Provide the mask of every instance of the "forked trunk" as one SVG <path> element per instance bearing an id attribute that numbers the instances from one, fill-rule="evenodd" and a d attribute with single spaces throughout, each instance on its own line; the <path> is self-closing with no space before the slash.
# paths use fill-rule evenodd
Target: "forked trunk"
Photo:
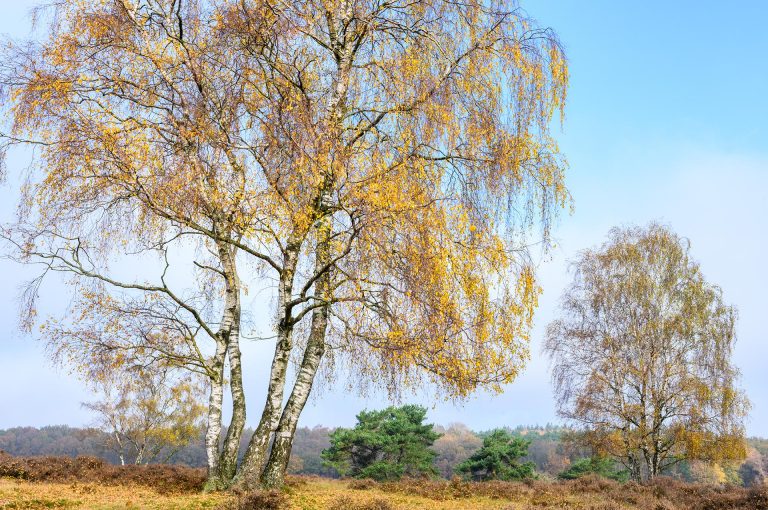
<path id="1" fill-rule="evenodd" d="M 328 265 L 330 261 L 330 247 L 331 217 L 327 215 L 318 221 L 318 240 L 316 250 L 315 271 L 318 276 L 315 286 L 315 297 L 323 304 L 313 309 L 309 336 L 303 359 L 290 396 L 282 413 L 275 433 L 270 455 L 261 477 L 262 485 L 271 488 L 282 486 L 290 456 L 293 439 L 299 417 L 308 399 L 314 380 L 325 350 L 325 340 L 328 323 L 331 280 L 331 274 Z"/>
<path id="2" fill-rule="evenodd" d="M 245 490 L 252 490 L 258 488 L 260 484 L 260 477 L 266 458 L 273 431 L 276 429 L 282 407 L 282 400 L 288 363 L 290 354 L 291 336 L 291 331 L 283 331 L 279 336 L 273 361 L 267 397 L 260 421 L 251 438 L 234 484 Z"/>
<path id="3" fill-rule="evenodd" d="M 277 428 L 281 413 L 288 365 L 293 344 L 293 325 L 291 321 L 291 303 L 295 271 L 303 238 L 297 235 L 293 235 L 285 250 L 282 269 L 278 289 L 278 298 L 277 325 L 278 335 L 270 375 L 266 400 L 259 423 L 250 440 L 244 458 L 233 484 L 241 489 L 248 490 L 257 488 L 260 484 L 260 480 L 273 432 Z"/>
<path id="4" fill-rule="evenodd" d="M 281 275 L 278 291 L 278 342 L 273 362 L 267 401 L 262 418 L 249 446 L 241 471 L 238 485 L 244 488 L 253 488 L 259 485 L 273 487 L 282 485 L 291 449 L 291 445 L 298 418 L 308 398 L 316 372 L 325 349 L 325 335 L 328 321 L 331 273 L 330 262 L 331 215 L 327 206 L 334 172 L 329 167 L 316 204 L 318 216 L 315 267 L 314 297 L 318 300 L 325 300 L 326 304 L 313 310 L 310 335 L 300 370 L 285 409 L 281 412 L 287 365 L 290 354 L 293 325 L 292 314 L 292 287 L 295 270 L 303 238 L 292 236 L 284 252 L 284 269 Z M 332 144 L 339 139 L 341 131 L 342 107 L 349 83 L 349 75 L 352 63 L 352 53 L 349 47 L 342 51 L 344 64 L 339 67 L 334 91 L 329 100 L 328 108 L 329 128 L 327 135 Z M 269 459 L 264 463 L 271 438 L 272 444 Z M 282 338 L 287 340 L 283 346 Z"/>
<path id="5" fill-rule="evenodd" d="M 291 394 L 283 412 L 276 430 L 269 458 L 263 472 L 261 481 L 263 486 L 271 488 L 283 486 L 284 478 L 290 457 L 293 440 L 299 417 L 309 397 L 314 380 L 325 350 L 325 336 L 328 319 L 328 307 L 324 306 L 315 310 L 310 337 L 298 375 Z"/>

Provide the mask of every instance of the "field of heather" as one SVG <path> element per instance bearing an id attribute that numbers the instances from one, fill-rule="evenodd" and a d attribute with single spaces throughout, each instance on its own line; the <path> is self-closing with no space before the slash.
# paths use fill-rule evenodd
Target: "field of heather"
<path id="1" fill-rule="evenodd" d="M 6 477 L 0 479 L 0 510 L 75 509 L 113 510 L 120 509 L 193 510 L 201 509 L 224 510 L 402 510 L 417 509 L 440 510 L 521 510 L 550 509 L 599 510 L 768 510 L 768 491 L 765 487 L 754 489 L 686 484 L 664 479 L 650 485 L 622 484 L 598 478 L 586 478 L 569 482 L 495 482 L 477 483 L 419 480 L 380 484 L 368 481 L 333 480 L 307 477 L 291 477 L 284 491 L 243 494 L 206 494 L 180 486 L 152 487 L 138 480 L 122 483 L 116 480 L 99 482 L 61 481 L 35 481 Z"/>

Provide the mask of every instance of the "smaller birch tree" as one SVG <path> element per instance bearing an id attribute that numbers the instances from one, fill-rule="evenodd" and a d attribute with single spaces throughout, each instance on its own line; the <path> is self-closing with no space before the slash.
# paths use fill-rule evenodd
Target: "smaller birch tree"
<path id="1" fill-rule="evenodd" d="M 131 462 L 138 465 L 155 462 L 166 463 L 182 448 L 199 438 L 202 432 L 206 406 L 201 405 L 202 387 L 196 379 L 188 377 L 174 379 L 166 372 L 126 373 L 122 377 L 98 382 L 95 387 L 102 395 L 101 400 L 82 404 L 97 415 L 97 425 L 109 435 L 108 446 L 118 454 L 122 465 Z"/>
<path id="2" fill-rule="evenodd" d="M 694 459 L 712 461 L 742 458 L 745 454 L 743 421 L 749 404 L 736 384 L 740 373 L 731 360 L 735 337 L 736 310 L 724 302 L 720 288 L 705 281 L 699 265 L 689 256 L 689 242 L 662 225 L 653 223 L 648 226 L 611 230 L 608 241 L 600 248 L 582 252 L 574 264 L 574 279 L 562 297 L 562 317 L 549 325 L 544 349 L 553 362 L 553 381 L 560 415 L 585 428 L 582 440 L 598 454 L 609 454 L 621 462 L 636 481 L 655 477 L 682 460 Z"/>

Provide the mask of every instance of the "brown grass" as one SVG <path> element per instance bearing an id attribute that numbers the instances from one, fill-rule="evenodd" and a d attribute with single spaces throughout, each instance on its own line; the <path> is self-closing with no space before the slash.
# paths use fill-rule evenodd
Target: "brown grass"
<path id="1" fill-rule="evenodd" d="M 549 482 L 534 480 L 523 482 L 468 482 L 458 479 L 447 481 L 413 479 L 392 483 L 379 483 L 368 480 L 331 480 L 313 477 L 289 477 L 284 490 L 234 494 L 202 494 L 203 471 L 169 466 L 125 467 L 112 466 L 92 457 L 75 459 L 50 457 L 14 458 L 0 453 L 0 481 L 0 510 L 35 509 L 133 509 L 302 510 L 405 510 L 418 508 L 433 510 L 768 510 L 768 490 L 765 486 L 748 489 L 739 487 L 687 484 L 671 479 L 661 478 L 650 484 L 620 483 L 596 477 L 587 477 L 570 481 Z"/>
<path id="2" fill-rule="evenodd" d="M 94 457 L 14 457 L 0 451 L 0 477 L 4 477 L 34 482 L 48 482 L 67 483 L 76 482 L 109 485 L 133 485 L 149 487 L 161 493 L 191 493 L 200 491 L 205 481 L 205 470 L 179 466 L 161 465 L 137 466 L 116 466 Z"/>
<path id="3" fill-rule="evenodd" d="M 387 500 L 383 499 L 374 499 L 365 501 L 361 501 L 347 495 L 343 495 L 332 501 L 328 507 L 328 510 L 394 510 Z"/>
<path id="4" fill-rule="evenodd" d="M 228 501 L 217 507 L 217 510 L 282 510 L 288 508 L 289 502 L 287 495 L 279 491 L 273 490 L 271 491 L 256 491 L 245 493 L 236 493 L 231 501 Z"/>
<path id="5" fill-rule="evenodd" d="M 624 484 L 598 477 L 585 477 L 573 481 L 546 482 L 534 480 L 523 482 L 468 482 L 457 479 L 451 481 L 421 480 L 405 480 L 400 482 L 380 484 L 380 489 L 385 492 L 399 493 L 419 496 L 436 501 L 469 499 L 483 497 L 495 500 L 504 500 L 527 506 L 521 508 L 566 508 L 604 510 L 636 509 L 643 510 L 768 510 L 768 488 L 764 486 L 751 488 L 697 484 L 690 484 L 662 477 L 649 484 L 628 483 Z M 513 504 L 507 508 L 520 508 Z M 354 487 L 360 489 L 362 485 L 358 484 Z"/>
<path id="6" fill-rule="evenodd" d="M 150 488 L 142 486 L 110 486 L 87 483 L 72 483 L 32 482 L 16 479 L 0 478 L 0 510 L 41 510 L 46 509 L 89 510 L 212 510 L 228 500 L 229 496 L 218 494 L 187 493 L 181 494 L 162 494 Z"/>

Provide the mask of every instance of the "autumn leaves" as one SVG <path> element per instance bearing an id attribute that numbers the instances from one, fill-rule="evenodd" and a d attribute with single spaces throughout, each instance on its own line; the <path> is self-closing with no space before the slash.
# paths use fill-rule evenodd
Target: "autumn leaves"
<path id="1" fill-rule="evenodd" d="M 38 149 L 27 189 L 28 207 L 7 234 L 19 258 L 43 263 L 44 275 L 59 271 L 71 282 L 79 321 L 69 314 L 53 319 L 48 340 L 78 368 L 109 375 L 139 365 L 201 375 L 209 386 L 208 447 L 210 487 L 281 485 L 297 421 L 322 366 L 358 373 L 363 381 L 392 391 L 429 383 L 451 398 L 463 398 L 480 387 L 496 389 L 514 379 L 528 358 L 528 335 L 539 290 L 525 245 L 532 235 L 547 239 L 551 218 L 570 200 L 564 184 L 564 163 L 550 132 L 551 121 L 564 104 L 568 68 L 555 34 L 539 28 L 512 4 L 431 0 L 413 2 L 147 1 L 89 2 L 69 0 L 56 4 L 57 22 L 46 40 L 7 49 L 2 81 L 12 101 L 4 108 L 14 136 L 2 138 L 5 146 L 25 141 Z M 247 287 L 259 289 L 272 314 L 259 322 L 272 324 L 276 347 L 269 368 L 269 390 L 253 414 L 259 422 L 242 465 L 235 461 L 246 408 L 242 380 L 264 375 L 240 364 L 240 336 L 248 316 L 241 300 Z M 220 444 L 224 384 L 229 383 L 234 411 L 224 446 Z M 119 267 L 137 267 L 133 274 L 117 271 Z M 35 280 L 30 296 L 36 295 L 41 280 Z"/>

